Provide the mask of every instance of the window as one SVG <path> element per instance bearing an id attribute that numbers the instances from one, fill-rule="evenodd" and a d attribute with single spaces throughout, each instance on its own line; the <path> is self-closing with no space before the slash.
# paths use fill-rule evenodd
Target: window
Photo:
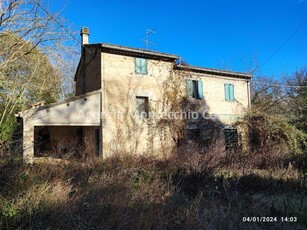
<path id="1" fill-rule="evenodd" d="M 187 138 L 190 140 L 196 141 L 199 140 L 200 136 L 200 129 L 196 123 L 190 123 L 187 127 Z"/>
<path id="2" fill-rule="evenodd" d="M 148 97 L 141 97 L 137 96 L 136 99 L 136 113 L 138 117 L 143 118 L 148 118 L 149 106 L 148 101 Z"/>
<path id="3" fill-rule="evenodd" d="M 224 85 L 225 91 L 225 100 L 228 101 L 233 101 L 234 99 L 234 85 L 232 84 L 226 84 Z"/>
<path id="4" fill-rule="evenodd" d="M 141 58 L 135 58 L 135 72 L 139 74 L 147 74 L 147 59 Z"/>
<path id="5" fill-rule="evenodd" d="M 238 143 L 238 138 L 237 129 L 233 128 L 225 128 L 224 131 L 225 139 L 225 143 L 226 149 L 230 149 L 236 147 Z"/>
<path id="6" fill-rule="evenodd" d="M 201 80 L 196 80 L 186 79 L 186 81 L 187 97 L 190 98 L 203 99 L 203 85 Z"/>

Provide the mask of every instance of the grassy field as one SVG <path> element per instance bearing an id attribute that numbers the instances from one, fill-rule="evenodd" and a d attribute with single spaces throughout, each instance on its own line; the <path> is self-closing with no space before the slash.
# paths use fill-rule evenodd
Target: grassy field
<path id="1" fill-rule="evenodd" d="M 307 228 L 307 208 L 306 175 L 303 171 L 289 164 L 287 166 L 262 169 L 240 168 L 229 167 L 225 163 L 221 164 L 221 159 L 217 160 L 207 155 L 195 154 L 191 156 L 178 155 L 167 159 L 158 159 L 150 157 L 141 157 L 137 158 L 132 156 L 116 157 L 102 161 L 97 159 L 87 162 L 69 161 L 54 163 L 47 162 L 31 165 L 23 164 L 20 159 L 14 158 L 1 160 L 0 169 L 0 229 L 302 229 Z M 262 217 L 278 217 L 271 219 L 258 219 Z M 256 220 L 248 217 L 259 217 Z M 281 217 L 296 217 L 286 219 Z"/>

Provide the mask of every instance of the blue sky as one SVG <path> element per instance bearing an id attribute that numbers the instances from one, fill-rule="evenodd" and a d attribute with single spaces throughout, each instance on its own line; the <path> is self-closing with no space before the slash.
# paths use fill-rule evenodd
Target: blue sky
<path id="1" fill-rule="evenodd" d="M 156 46 L 150 46 L 150 49 L 162 52 L 178 54 L 190 64 L 211 68 L 221 68 L 236 71 L 245 71 L 245 66 L 252 62 L 262 65 L 289 37 L 307 18 L 307 0 L 259 0 L 255 1 L 241 0 L 195 0 L 187 1 L 179 0 L 175 1 L 171 0 L 132 0 L 128 1 L 118 0 L 95 0 L 89 1 L 73 0 L 49 1 L 51 11 L 55 12 L 61 10 L 63 16 L 78 30 L 83 26 L 89 27 L 91 32 L 90 37 L 90 43 L 105 42 L 115 44 L 140 48 L 144 48 L 145 33 L 147 28 L 154 30 L 156 34 L 150 35 L 150 40 L 156 43 Z M 273 76 L 277 78 L 284 74 L 290 74 L 302 66 L 307 64 L 307 22 L 286 45 L 259 70 L 256 75 Z"/>

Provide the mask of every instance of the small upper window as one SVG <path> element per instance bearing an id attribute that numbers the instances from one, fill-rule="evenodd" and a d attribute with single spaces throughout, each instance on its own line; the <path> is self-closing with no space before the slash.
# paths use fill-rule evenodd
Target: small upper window
<path id="1" fill-rule="evenodd" d="M 141 97 L 137 96 L 136 99 L 136 113 L 139 118 L 148 118 L 149 110 L 149 108 L 148 97 Z"/>
<path id="2" fill-rule="evenodd" d="M 190 99 L 191 98 L 203 99 L 203 85 L 201 80 L 196 80 L 186 79 L 186 83 L 187 95 Z"/>
<path id="3" fill-rule="evenodd" d="M 135 72 L 139 74 L 147 74 L 147 59 L 141 58 L 135 58 Z"/>
<path id="4" fill-rule="evenodd" d="M 228 101 L 233 101 L 234 99 L 234 85 L 232 84 L 226 84 L 224 85 L 225 91 L 225 100 Z"/>

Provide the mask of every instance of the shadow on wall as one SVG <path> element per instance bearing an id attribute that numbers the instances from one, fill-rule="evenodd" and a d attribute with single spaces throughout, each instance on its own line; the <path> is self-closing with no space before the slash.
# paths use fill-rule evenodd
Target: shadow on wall
<path id="1" fill-rule="evenodd" d="M 171 131 L 170 135 L 171 135 L 173 140 L 176 144 L 175 148 L 179 147 L 182 148 L 192 145 L 197 147 L 200 149 L 204 149 L 218 143 L 224 143 L 225 134 L 224 132 L 225 124 L 216 117 L 212 117 L 206 112 L 210 110 L 205 99 L 200 100 L 192 98 L 183 98 L 181 102 L 182 113 L 182 117 L 179 119 L 174 119 L 162 118 L 159 122 L 159 126 L 163 128 L 163 127 L 167 126 Z M 237 143 L 236 138 L 238 133 L 232 137 L 233 144 L 233 148 Z"/>

